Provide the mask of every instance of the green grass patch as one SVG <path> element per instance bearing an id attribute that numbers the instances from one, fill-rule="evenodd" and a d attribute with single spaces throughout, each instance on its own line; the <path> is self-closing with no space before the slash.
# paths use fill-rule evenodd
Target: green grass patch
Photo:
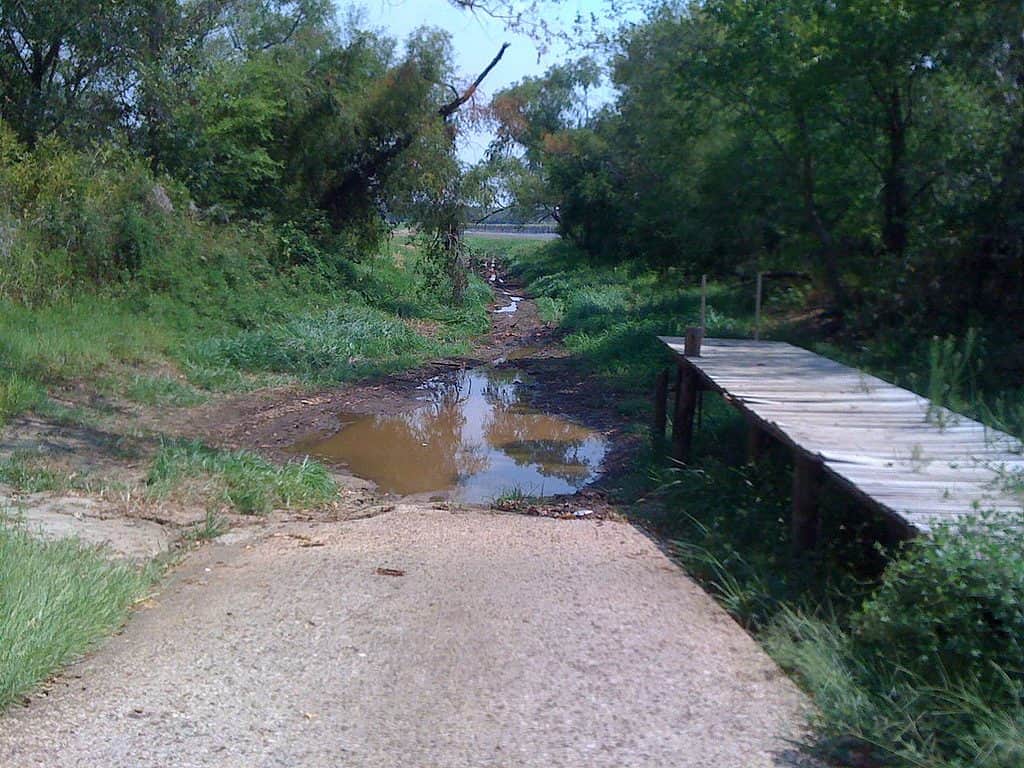
<path id="1" fill-rule="evenodd" d="M 37 539 L 21 528 L 0 523 L 0 709 L 5 708 L 65 664 L 73 660 L 123 623 L 132 604 L 144 594 L 155 578 L 152 570 L 109 561 L 101 552 L 72 540 L 49 542 Z"/>
<path id="2" fill-rule="evenodd" d="M 308 459 L 276 465 L 249 451 L 220 451 L 194 441 L 175 441 L 162 444 L 155 458 L 147 479 L 151 493 L 159 496 L 168 494 L 188 482 L 202 482 L 204 492 L 242 514 L 264 514 L 276 508 L 309 508 L 327 502 L 337 494 L 337 485 L 323 465 Z"/>
<path id="3" fill-rule="evenodd" d="M 356 264 L 338 257 L 282 271 L 271 270 L 265 258 L 275 245 L 264 241 L 268 234 L 240 236 L 220 232 L 206 245 L 211 251 L 190 271 L 168 259 L 157 259 L 137 282 L 109 291 L 85 289 L 60 295 L 50 303 L 28 304 L 0 296 L 0 324 L 5 331 L 0 341 L 0 421 L 40 404 L 47 386 L 77 379 L 95 382 L 138 402 L 156 406 L 186 407 L 202 403 L 208 392 L 243 391 L 297 380 L 312 386 L 354 380 L 417 365 L 430 358 L 466 353 L 470 339 L 489 330 L 490 287 L 477 277 L 471 278 L 462 306 L 451 306 L 444 288 L 430 284 L 420 270 L 418 247 L 403 243 L 400 260 L 394 249 L 366 255 Z M 184 371 L 187 383 L 171 377 L 133 374 L 131 369 L 169 363 Z M 186 264 L 202 257 L 190 251 L 180 256 Z"/>
<path id="4" fill-rule="evenodd" d="M 412 365 L 431 350 L 429 342 L 400 320 L 379 310 L 362 306 L 351 306 L 299 317 L 285 322 L 221 337 L 215 337 L 195 346 L 191 360 L 205 369 L 234 369 L 247 371 L 292 374 L 307 382 L 338 382 Z"/>
<path id="5" fill-rule="evenodd" d="M 8 373 L 0 372 L 0 427 L 4 426 L 8 419 L 24 411 L 29 410 L 42 404 L 45 399 L 45 391 L 40 385 L 16 373 Z"/>
<path id="6" fill-rule="evenodd" d="M 161 376 L 134 376 L 125 389 L 125 395 L 132 400 L 141 403 L 154 406 L 187 407 L 201 404 L 209 398 L 205 395 L 191 386 L 171 377 Z"/>
<path id="7" fill-rule="evenodd" d="M 67 478 L 43 465 L 37 456 L 30 454 L 17 453 L 0 460 L 0 483 L 6 484 L 19 491 L 27 493 L 32 493 L 62 489 L 68 485 Z"/>
<path id="8" fill-rule="evenodd" d="M 0 300 L 0 327 L 5 328 L 0 343 L 0 365 L 33 382 L 48 383 L 82 377 L 92 378 L 116 363 L 130 365 L 156 361 L 167 355 L 172 348 L 176 335 L 157 319 L 134 313 L 124 301 L 96 295 L 84 294 L 77 298 L 39 307 L 32 307 Z"/>

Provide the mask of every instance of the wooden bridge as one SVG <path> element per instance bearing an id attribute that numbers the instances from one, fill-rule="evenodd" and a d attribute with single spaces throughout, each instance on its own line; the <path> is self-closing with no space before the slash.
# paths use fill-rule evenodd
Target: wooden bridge
<path id="1" fill-rule="evenodd" d="M 747 417 L 750 432 L 749 453 L 755 458 L 762 437 L 769 434 L 791 448 L 794 456 L 793 517 L 794 545 L 799 549 L 814 544 L 819 526 L 817 499 L 820 481 L 827 477 L 887 517 L 904 536 L 927 531 L 937 523 L 953 522 L 986 510 L 1019 512 L 1023 507 L 1018 483 L 1024 471 L 1024 447 L 1018 439 L 935 405 L 912 392 L 800 348 L 781 342 L 705 339 L 698 355 L 686 355 L 683 338 L 659 337 L 679 358 L 673 425 L 673 455 L 684 462 L 689 456 L 697 394 L 703 389 L 718 392 Z M 661 380 L 656 418 L 664 435 L 666 384 Z"/>

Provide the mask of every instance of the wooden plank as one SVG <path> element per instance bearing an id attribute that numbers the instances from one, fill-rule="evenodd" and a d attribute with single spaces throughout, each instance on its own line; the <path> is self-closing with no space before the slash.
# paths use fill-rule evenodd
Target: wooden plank
<path id="1" fill-rule="evenodd" d="M 935 523 L 977 514 L 979 509 L 1021 510 L 1021 496 L 1007 488 L 1006 477 L 1024 473 L 1024 445 L 1015 438 L 943 408 L 933 408 L 926 399 L 883 380 L 802 349 L 784 343 L 743 340 L 704 339 L 700 358 L 683 358 L 684 339 L 665 337 L 661 340 L 679 355 L 680 365 L 693 371 L 703 387 L 717 391 L 745 414 L 752 428 L 776 438 L 794 449 L 802 479 L 813 484 L 809 469 L 798 462 L 810 461 L 843 486 L 888 515 L 921 531 Z"/>

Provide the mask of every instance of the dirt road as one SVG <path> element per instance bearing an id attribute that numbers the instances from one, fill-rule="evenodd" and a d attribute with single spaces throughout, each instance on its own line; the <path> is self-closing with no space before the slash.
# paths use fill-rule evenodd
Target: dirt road
<path id="1" fill-rule="evenodd" d="M 405 505 L 373 518 L 333 523 L 284 523 L 235 533 L 194 553 L 120 635 L 0 721 L 0 767 L 9 768 L 327 767 L 642 766 L 745 768 L 793 764 L 786 739 L 799 735 L 805 702 L 793 686 L 742 631 L 646 537 L 628 524 L 605 521 L 563 521 L 470 510 L 445 510 Z"/>

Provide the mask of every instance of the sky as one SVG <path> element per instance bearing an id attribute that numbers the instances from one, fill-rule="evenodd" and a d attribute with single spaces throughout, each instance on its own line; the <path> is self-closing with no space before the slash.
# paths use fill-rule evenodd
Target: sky
<path id="1" fill-rule="evenodd" d="M 384 30 L 391 36 L 403 41 L 413 29 L 426 25 L 438 27 L 449 32 L 452 37 L 457 69 L 463 82 L 469 82 L 483 70 L 506 41 L 512 45 L 481 87 L 482 97 L 487 100 L 495 92 L 525 77 L 540 75 L 552 65 L 574 57 L 563 43 L 551 43 L 548 51 L 540 51 L 540 44 L 524 34 L 507 31 L 503 23 L 479 12 L 475 13 L 453 7 L 447 0 L 361 0 L 364 13 L 361 26 Z M 543 6 L 548 22 L 569 30 L 577 12 L 587 16 L 593 12 L 600 13 L 605 6 L 605 0 L 563 0 Z M 460 137 L 459 157 L 468 164 L 482 157 L 490 136 L 482 129 Z"/>

